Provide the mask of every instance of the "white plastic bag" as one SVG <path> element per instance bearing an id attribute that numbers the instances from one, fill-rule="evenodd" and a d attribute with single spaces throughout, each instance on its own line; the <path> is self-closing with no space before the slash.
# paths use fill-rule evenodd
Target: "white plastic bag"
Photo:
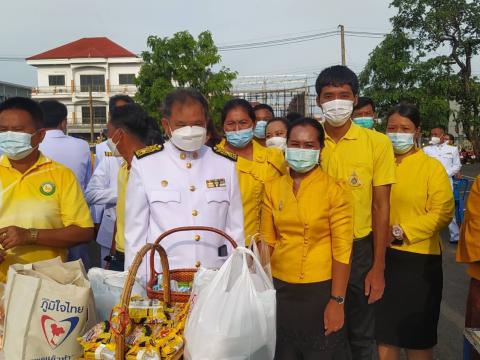
<path id="1" fill-rule="evenodd" d="M 88 277 L 94 295 L 96 312 L 99 320 L 109 320 L 112 308 L 119 303 L 124 284 L 128 276 L 128 272 L 121 272 L 96 268 L 91 268 L 88 273 Z M 132 290 L 132 295 L 138 295 L 142 297 L 146 297 L 146 292 L 137 279 Z"/>
<path id="2" fill-rule="evenodd" d="M 245 248 L 237 248 L 216 274 L 209 284 L 202 288 L 196 295 L 196 300 L 186 324 L 185 333 L 186 346 L 184 355 L 186 360 L 241 360 L 246 359 L 264 360 L 273 359 L 275 346 L 275 322 L 276 306 L 275 291 L 271 282 L 253 252 Z M 254 274 L 249 269 L 247 258 L 253 258 L 254 267 Z"/>

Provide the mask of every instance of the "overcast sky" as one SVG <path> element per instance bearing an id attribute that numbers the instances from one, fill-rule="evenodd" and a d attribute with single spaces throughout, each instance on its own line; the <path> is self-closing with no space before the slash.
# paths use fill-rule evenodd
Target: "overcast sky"
<path id="1" fill-rule="evenodd" d="M 27 57 L 84 37 L 105 36 L 136 53 L 145 50 L 147 35 L 169 36 L 178 31 L 187 30 L 196 36 L 202 31 L 210 30 L 218 46 L 278 39 L 333 30 L 340 24 L 345 25 L 346 30 L 380 32 L 387 32 L 391 29 L 389 18 L 394 15 L 394 9 L 389 8 L 387 0 L 343 0 L 333 2 L 321 0 L 244 0 L 240 1 L 222 0 L 84 0 L 76 2 L 61 0 L 2 1 L 2 34 L 0 38 L 0 57 L 9 56 Z M 222 52 L 223 64 L 242 75 L 305 74 L 312 77 L 323 68 L 340 62 L 339 36 L 301 43 L 267 48 Z M 367 60 L 369 54 L 381 40 L 372 38 L 346 37 L 347 63 L 354 71 L 359 72 Z M 36 85 L 36 70 L 22 62 L 10 62 L 0 61 L 0 80 L 32 86 Z M 476 60 L 475 73 L 480 69 Z"/>

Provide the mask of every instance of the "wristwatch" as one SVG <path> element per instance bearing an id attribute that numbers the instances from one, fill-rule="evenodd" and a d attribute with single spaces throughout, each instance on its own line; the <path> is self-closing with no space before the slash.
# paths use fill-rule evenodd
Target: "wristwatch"
<path id="1" fill-rule="evenodd" d="M 330 299 L 335 301 L 336 302 L 341 305 L 344 304 L 345 300 L 345 298 L 341 296 L 335 296 L 332 295 L 331 294 Z"/>
<path id="2" fill-rule="evenodd" d="M 38 235 L 39 230 L 34 228 L 30 228 L 29 230 L 30 234 L 30 244 L 35 244 L 37 243 Z"/>
<path id="3" fill-rule="evenodd" d="M 391 243 L 394 245 L 403 245 L 403 241 L 404 233 L 403 229 L 397 224 L 396 224 L 392 226 L 392 234 L 395 240 Z"/>

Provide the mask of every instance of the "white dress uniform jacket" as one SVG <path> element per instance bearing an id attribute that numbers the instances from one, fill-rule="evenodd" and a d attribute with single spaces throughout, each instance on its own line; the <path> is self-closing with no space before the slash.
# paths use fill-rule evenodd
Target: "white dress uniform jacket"
<path id="1" fill-rule="evenodd" d="M 101 256 L 102 264 L 105 256 L 109 255 L 113 239 L 115 221 L 116 217 L 117 189 L 117 181 L 118 173 L 123 159 L 120 157 L 106 156 L 96 168 L 92 176 L 85 192 L 85 196 L 87 203 L 91 206 L 104 206 L 104 209 L 99 230 L 96 241 L 101 247 Z"/>
<path id="2" fill-rule="evenodd" d="M 461 167 L 460 155 L 457 147 L 449 145 L 445 141 L 445 143 L 437 145 L 432 145 L 428 146 L 423 149 L 426 154 L 440 161 L 443 165 L 446 170 L 449 177 L 450 178 L 460 171 Z"/>
<path id="3" fill-rule="evenodd" d="M 156 145 L 138 151 L 132 163 L 126 195 L 125 232 L 125 268 L 129 267 L 139 249 L 147 243 L 153 243 L 161 234 L 170 229 L 185 226 L 208 226 L 223 230 L 235 240 L 239 246 L 244 246 L 243 217 L 242 203 L 235 163 L 236 156 L 229 153 L 218 154 L 205 145 L 198 152 L 184 152 L 175 147 L 170 141 L 161 146 Z M 174 233 L 161 242 L 167 253 L 171 269 L 190 268 L 201 265 L 208 268 L 219 268 L 226 259 L 227 241 L 222 237 L 213 233 L 192 232 Z M 139 270 L 139 276 L 145 280 L 148 272 L 145 259 Z"/>
<path id="4" fill-rule="evenodd" d="M 47 130 L 45 137 L 41 144 L 39 146 L 39 150 L 46 156 L 57 162 L 58 162 L 71 169 L 75 174 L 83 190 L 87 187 L 88 182 L 92 173 L 91 154 L 89 145 L 86 141 L 66 135 L 60 130 L 55 129 L 53 130 Z"/>
<path id="5" fill-rule="evenodd" d="M 107 141 L 104 141 L 100 143 L 95 145 L 95 158 L 94 167 L 96 168 L 101 162 L 105 157 L 111 154 L 111 151 L 107 144 Z"/>

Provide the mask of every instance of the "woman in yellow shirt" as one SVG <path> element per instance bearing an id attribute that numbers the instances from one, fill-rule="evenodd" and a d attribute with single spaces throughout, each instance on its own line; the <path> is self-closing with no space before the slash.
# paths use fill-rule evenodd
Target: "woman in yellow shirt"
<path id="1" fill-rule="evenodd" d="M 250 243 L 251 237 L 257 235 L 260 229 L 260 214 L 265 182 L 271 180 L 280 176 L 286 172 L 285 161 L 282 153 L 279 149 L 271 148 L 265 148 L 256 141 L 252 141 L 253 137 L 253 130 L 256 124 L 255 112 L 249 102 L 243 99 L 232 99 L 226 103 L 222 111 L 221 117 L 222 123 L 226 138 L 217 145 L 218 148 L 223 149 L 238 155 L 237 162 L 237 168 L 244 212 L 244 225 L 245 229 L 246 245 Z"/>
<path id="2" fill-rule="evenodd" d="M 392 142 L 397 163 L 396 174 L 397 181 L 392 187 L 390 201 L 391 244 L 386 253 L 385 288 L 384 296 L 376 307 L 376 335 L 381 360 L 400 359 L 400 348 L 406 349 L 408 359 L 433 359 L 433 348 L 437 342 L 437 331 L 443 283 L 440 230 L 449 224 L 452 218 L 454 206 L 453 197 L 448 176 L 441 163 L 414 146 L 420 135 L 420 116 L 416 106 L 402 103 L 393 108 L 388 116 L 387 133 Z"/>
<path id="3" fill-rule="evenodd" d="M 271 248 L 271 261 L 274 284 L 277 291 L 277 340 L 275 360 L 316 359 L 350 359 L 344 329 L 344 301 L 350 268 L 350 259 L 353 241 L 353 208 L 351 196 L 339 183 L 321 170 L 319 166 L 319 154 L 324 142 L 324 132 L 322 126 L 315 119 L 303 118 L 295 121 L 290 125 L 287 136 L 286 158 L 290 169 L 289 173 L 266 184 L 264 201 L 262 211 L 261 236 Z"/>

